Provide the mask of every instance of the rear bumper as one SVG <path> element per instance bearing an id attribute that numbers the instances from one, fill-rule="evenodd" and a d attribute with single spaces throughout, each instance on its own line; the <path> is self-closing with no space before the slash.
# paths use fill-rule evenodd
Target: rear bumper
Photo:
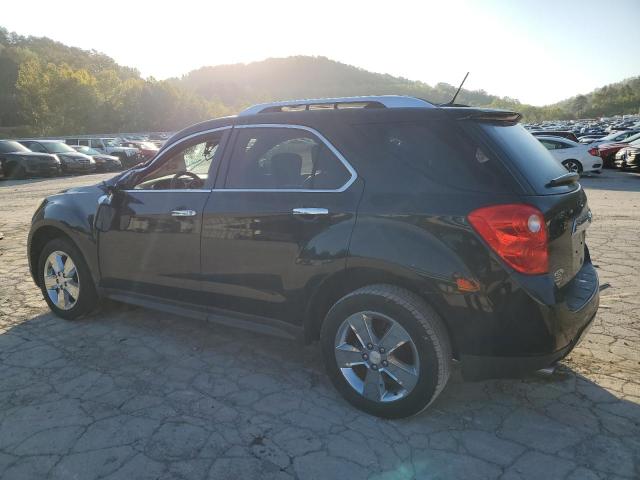
<path id="1" fill-rule="evenodd" d="M 595 317 L 595 312 L 581 329 L 579 334 L 565 347 L 551 354 L 543 355 L 520 357 L 502 357 L 467 355 L 461 355 L 462 370 L 462 374 L 465 380 L 480 380 L 494 378 L 506 378 L 515 377 L 549 367 L 566 357 L 582 340 L 590 328 Z"/>
<path id="2" fill-rule="evenodd" d="M 569 354 L 585 335 L 593 322 L 599 306 L 599 281 L 594 266 L 588 261 L 569 284 L 556 293 L 556 303 L 552 305 L 538 304 L 539 315 L 530 318 L 538 318 L 539 324 L 518 340 L 515 335 L 511 336 L 512 342 L 512 351 L 520 346 L 523 351 L 522 356 L 516 352 L 506 355 L 480 355 L 461 352 L 462 373 L 465 379 L 473 380 L 516 376 L 551 366 Z M 540 353 L 528 354 L 524 352 L 537 342 L 530 337 L 535 336 L 542 341 L 540 345 L 556 345 L 555 349 L 541 349 Z M 527 331 L 531 325 L 520 323 L 518 330 Z"/>

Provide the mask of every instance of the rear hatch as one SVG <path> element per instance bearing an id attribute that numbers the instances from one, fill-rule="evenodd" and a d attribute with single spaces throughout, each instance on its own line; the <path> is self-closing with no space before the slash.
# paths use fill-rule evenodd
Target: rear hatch
<path id="1" fill-rule="evenodd" d="M 585 241 L 585 233 L 592 219 L 584 191 L 576 179 L 567 176 L 568 172 L 559 162 L 555 160 L 543 145 L 520 125 L 516 124 L 511 117 L 501 122 L 499 118 L 493 117 L 486 120 L 475 118 L 465 123 L 474 134 L 479 134 L 493 153 L 501 159 L 505 166 L 519 182 L 523 193 L 523 202 L 534 206 L 543 212 L 548 231 L 549 271 L 558 287 L 562 287 L 574 278 L 583 266 L 586 252 Z"/>

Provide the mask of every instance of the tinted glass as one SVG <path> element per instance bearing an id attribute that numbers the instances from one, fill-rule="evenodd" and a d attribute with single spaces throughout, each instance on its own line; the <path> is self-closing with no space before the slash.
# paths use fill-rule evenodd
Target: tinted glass
<path id="1" fill-rule="evenodd" d="M 24 142 L 24 145 L 29 149 L 34 152 L 45 153 L 47 153 L 47 151 L 40 143 L 34 142 Z"/>
<path id="2" fill-rule="evenodd" d="M 0 153 L 26 152 L 30 150 L 16 141 L 0 141 Z"/>
<path id="3" fill-rule="evenodd" d="M 50 153 L 64 153 L 75 152 L 70 146 L 64 143 L 60 142 L 44 142 L 44 148 Z"/>
<path id="4" fill-rule="evenodd" d="M 500 162 L 483 149 L 465 132 L 457 124 L 441 120 L 416 122 L 405 122 L 353 125 L 362 134 L 362 141 L 366 142 L 365 155 L 370 159 L 382 156 L 393 161 L 394 166 L 412 176 L 419 175 L 422 181 L 430 183 L 429 189 L 435 191 L 439 185 L 446 185 L 455 189 L 473 191 L 502 191 L 511 189 L 506 179 L 506 174 Z"/>
<path id="5" fill-rule="evenodd" d="M 229 168 L 225 188 L 252 189 L 290 189 L 333 190 L 341 188 L 349 179 L 351 175 L 341 162 L 324 143 L 314 135 L 304 130 L 287 128 L 239 128 Z"/>
<path id="6" fill-rule="evenodd" d="M 527 179 L 537 193 L 555 193 L 559 190 L 562 191 L 576 187 L 560 187 L 550 188 L 546 187 L 549 181 L 567 173 L 567 171 L 560 163 L 555 160 L 543 145 L 520 125 L 506 125 L 487 123 L 475 123 L 496 145 L 499 150 L 503 152 L 508 161 L 514 165 Z"/>

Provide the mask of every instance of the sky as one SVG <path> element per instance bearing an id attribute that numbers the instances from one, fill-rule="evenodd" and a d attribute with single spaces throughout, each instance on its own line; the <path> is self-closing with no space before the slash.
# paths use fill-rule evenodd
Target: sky
<path id="1" fill-rule="evenodd" d="M 114 58 L 118 63 L 138 69 L 143 76 L 161 79 L 181 75 L 203 66 L 258 61 L 266 58 L 299 55 L 323 56 L 368 70 L 422 81 L 431 85 L 441 82 L 457 85 L 467 71 L 471 72 L 464 88 L 483 89 L 492 94 L 511 97 L 532 105 L 546 105 L 633 76 L 640 75 L 640 0 L 447 0 L 443 1 L 277 0 L 248 1 L 181 0 L 177 2 L 121 0 L 98 2 L 87 0 L 2 0 L 0 26 L 23 35 L 45 36 L 72 46 L 100 51 Z"/>

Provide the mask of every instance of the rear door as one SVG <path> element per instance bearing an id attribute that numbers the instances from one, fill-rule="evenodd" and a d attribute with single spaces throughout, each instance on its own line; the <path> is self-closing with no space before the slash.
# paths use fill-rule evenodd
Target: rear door
<path id="1" fill-rule="evenodd" d="M 300 323 L 311 293 L 326 277 L 344 269 L 350 235 L 355 221 L 356 208 L 363 186 L 347 161 L 321 134 L 307 127 L 275 125 L 234 126 L 233 146 L 224 163 L 223 173 L 204 210 L 202 244 L 203 289 L 212 313 L 221 309 Z"/>

